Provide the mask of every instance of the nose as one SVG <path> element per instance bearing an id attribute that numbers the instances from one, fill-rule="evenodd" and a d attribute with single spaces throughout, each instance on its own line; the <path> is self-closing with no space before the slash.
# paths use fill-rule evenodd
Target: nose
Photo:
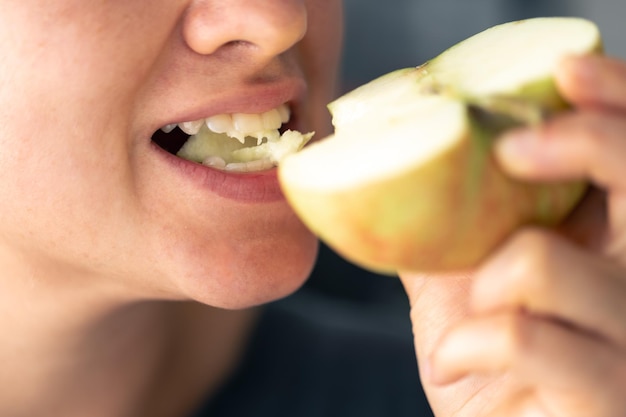
<path id="1" fill-rule="evenodd" d="M 228 45 L 245 45 L 251 47 L 256 53 L 267 57 L 277 55 L 285 51 L 302 39 L 307 29 L 307 11 L 303 0 L 193 0 L 184 18 L 183 29 L 183 35 L 187 44 L 191 49 L 200 54 L 211 54 Z"/>

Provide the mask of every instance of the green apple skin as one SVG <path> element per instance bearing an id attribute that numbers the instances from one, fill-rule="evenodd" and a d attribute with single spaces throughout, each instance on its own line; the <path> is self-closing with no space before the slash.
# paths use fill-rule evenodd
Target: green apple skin
<path id="1" fill-rule="evenodd" d="M 402 176 L 384 179 L 358 188 L 330 193 L 309 189 L 285 187 L 285 195 L 307 226 L 339 254 L 355 264 L 378 273 L 393 275 L 399 270 L 407 271 L 428 272 L 465 269 L 476 265 L 515 229 L 525 224 L 554 225 L 562 220 L 582 196 L 586 187 L 582 182 L 563 184 L 531 184 L 515 181 L 502 172 L 490 151 L 493 134 L 475 123 L 468 123 L 466 135 L 458 144 L 439 158 L 405 172 Z"/>

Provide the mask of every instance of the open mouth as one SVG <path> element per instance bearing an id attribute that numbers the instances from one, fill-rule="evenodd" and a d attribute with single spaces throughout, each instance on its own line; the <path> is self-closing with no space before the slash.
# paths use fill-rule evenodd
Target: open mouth
<path id="1" fill-rule="evenodd" d="M 152 136 L 152 140 L 164 150 L 181 158 L 223 171 L 240 172 L 255 172 L 273 168 L 285 157 L 300 150 L 312 137 L 313 133 L 304 134 L 288 129 L 291 113 L 288 105 L 284 104 L 261 114 L 248 114 L 244 113 L 222 114 L 203 119 L 164 126 Z"/>

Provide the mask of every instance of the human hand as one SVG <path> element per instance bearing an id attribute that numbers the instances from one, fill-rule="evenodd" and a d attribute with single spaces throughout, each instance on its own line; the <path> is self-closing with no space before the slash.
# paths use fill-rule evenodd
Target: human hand
<path id="1" fill-rule="evenodd" d="M 557 79 L 561 91 L 575 106 L 574 111 L 556 118 L 537 128 L 512 133 L 498 143 L 497 155 L 504 168 L 514 176 L 527 180 L 588 179 L 596 188 L 560 232 L 528 227 L 518 231 L 476 270 L 445 277 L 400 275 L 411 302 L 416 347 L 424 386 L 436 415 L 462 417 L 496 416 L 595 417 L 623 416 L 626 407 L 626 63 L 605 57 L 590 56 L 565 60 L 559 71 Z"/>

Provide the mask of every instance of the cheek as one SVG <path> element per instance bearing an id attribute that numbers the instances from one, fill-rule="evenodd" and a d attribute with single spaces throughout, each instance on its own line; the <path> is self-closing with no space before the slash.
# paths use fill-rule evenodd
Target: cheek
<path id="1" fill-rule="evenodd" d="M 115 164 L 94 160 L 69 147 L 60 146 L 56 148 L 50 144 L 56 137 L 42 135 L 33 140 L 31 138 L 8 140 L 4 136 L 0 142 L 0 149 L 11 149 L 9 158 L 4 151 L 0 160 L 0 190 L 3 200 L 0 210 L 0 236 L 5 247 L 20 247 L 29 252 L 43 254 L 47 257 L 62 261 L 67 264 L 90 264 L 97 269 L 104 257 L 97 253 L 111 248 L 103 241 L 107 229 L 112 227 L 111 219 L 115 214 L 123 198 L 111 185 L 120 181 L 112 173 L 121 171 Z"/>
<path id="2" fill-rule="evenodd" d="M 5 40 L 0 47 L 3 58 L 0 62 L 0 137 L 0 190 L 3 200 L 0 210 L 2 237 L 7 245 L 22 243 L 30 249 L 43 248 L 54 256 L 95 261 L 91 254 L 103 250 L 103 260 L 111 253 L 110 242 L 105 242 L 109 229 L 119 226 L 123 207 L 130 197 L 120 190 L 129 189 L 128 142 L 129 120 L 135 94 L 169 31 L 165 22 L 174 23 L 177 11 L 167 18 L 139 10 L 144 1 L 104 2 L 67 1 L 56 2 L 15 2 L 0 15 L 0 38 Z M 165 7 L 154 7 L 163 15 L 172 12 Z"/>
<path id="3" fill-rule="evenodd" d="M 311 0 L 308 5 L 309 26 L 306 36 L 299 46 L 299 50 L 305 74 L 310 85 L 309 92 L 313 106 L 309 111 L 311 122 L 317 132 L 316 137 L 325 136 L 331 132 L 330 118 L 326 106 L 331 101 L 337 96 L 337 84 L 339 72 L 339 66 L 343 41 L 343 17 L 342 2 L 337 0 L 325 0 L 321 1 Z"/>
<path id="4" fill-rule="evenodd" d="M 65 78 L 61 74 L 66 67 L 64 62 L 55 63 L 51 57 L 38 64 L 26 62 L 20 73 L 0 72 L 11 81 L 0 89 L 0 123 L 3 127 L 0 137 L 0 191 L 3 201 L 0 207 L 0 244 L 13 249 L 20 247 L 30 254 L 39 253 L 48 260 L 52 259 L 82 270 L 86 265 L 97 270 L 111 255 L 115 241 L 106 243 L 106 237 L 121 219 L 121 207 L 128 202 L 129 195 L 124 193 L 131 177 L 128 155 L 127 125 L 119 94 L 106 94 L 96 84 L 90 84 L 87 76 L 73 78 L 77 83 L 67 86 L 74 73 L 68 71 Z M 47 67 L 51 71 L 39 71 L 40 67 Z M 112 109 L 120 112 L 117 117 Z"/>

